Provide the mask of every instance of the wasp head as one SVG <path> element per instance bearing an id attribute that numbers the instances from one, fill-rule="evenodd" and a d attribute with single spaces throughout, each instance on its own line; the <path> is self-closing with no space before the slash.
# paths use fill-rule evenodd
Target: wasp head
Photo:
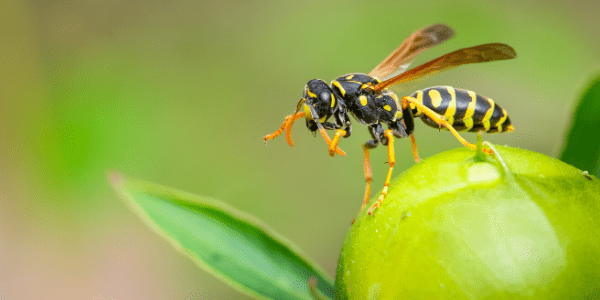
<path id="1" fill-rule="evenodd" d="M 305 87 L 303 101 L 307 128 L 314 133 L 318 128 L 317 122 L 324 123 L 332 115 L 336 105 L 336 99 L 330 86 L 322 80 L 318 79 L 314 79 L 309 81 Z"/>

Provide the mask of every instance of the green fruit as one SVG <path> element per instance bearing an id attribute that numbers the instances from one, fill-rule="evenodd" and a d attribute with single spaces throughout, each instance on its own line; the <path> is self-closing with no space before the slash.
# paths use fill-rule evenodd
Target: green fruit
<path id="1" fill-rule="evenodd" d="M 427 159 L 415 165 L 393 181 L 385 201 L 370 217 L 364 210 L 360 213 L 345 240 L 339 261 L 336 277 L 336 299 L 600 299 L 600 180 L 565 163 L 541 154 L 519 149 L 498 146 L 496 157 L 485 157 L 483 162 L 478 162 L 474 151 L 464 148 L 445 152 Z"/>

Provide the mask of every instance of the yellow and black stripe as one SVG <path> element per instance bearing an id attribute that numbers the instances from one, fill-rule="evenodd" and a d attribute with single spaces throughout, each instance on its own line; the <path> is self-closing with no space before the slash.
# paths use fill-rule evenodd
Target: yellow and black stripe
<path id="1" fill-rule="evenodd" d="M 445 117 L 448 122 L 458 131 L 466 131 L 475 132 L 482 131 L 490 133 L 499 132 L 508 132 L 514 130 L 506 111 L 496 104 L 492 99 L 478 95 L 474 92 L 467 90 L 454 88 L 449 86 L 439 86 L 427 88 L 416 92 L 410 96 L 414 98 L 420 103 L 437 113 Z M 440 125 L 435 122 L 425 115 L 415 106 L 411 105 L 412 110 L 415 117 L 421 117 L 424 123 L 435 128 L 440 128 Z"/>

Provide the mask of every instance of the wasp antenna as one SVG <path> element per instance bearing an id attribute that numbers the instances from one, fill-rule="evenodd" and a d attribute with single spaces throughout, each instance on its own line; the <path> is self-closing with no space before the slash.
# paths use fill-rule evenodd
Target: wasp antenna
<path id="1" fill-rule="evenodd" d="M 295 114 L 300 111 L 302 104 L 305 104 L 303 103 L 307 100 L 304 98 L 302 98 L 298 103 L 296 108 L 294 112 L 294 114 Z"/>

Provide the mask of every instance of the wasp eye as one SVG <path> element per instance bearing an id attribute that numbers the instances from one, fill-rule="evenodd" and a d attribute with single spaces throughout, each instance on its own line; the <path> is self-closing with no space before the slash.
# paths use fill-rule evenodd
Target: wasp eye
<path id="1" fill-rule="evenodd" d="M 321 92 L 319 96 L 321 100 L 328 101 L 330 101 L 331 97 L 331 95 L 328 91 L 324 91 L 322 92 Z"/>

